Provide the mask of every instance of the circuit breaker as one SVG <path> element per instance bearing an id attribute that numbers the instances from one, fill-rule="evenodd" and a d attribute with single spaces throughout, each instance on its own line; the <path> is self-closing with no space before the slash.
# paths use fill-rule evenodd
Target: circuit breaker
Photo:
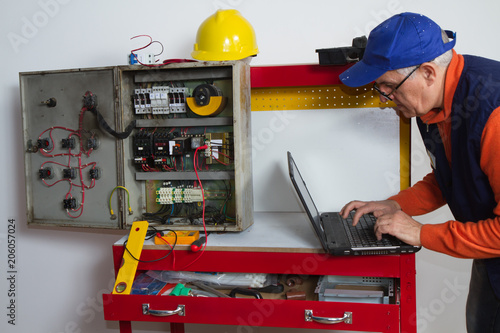
<path id="1" fill-rule="evenodd" d="M 253 207 L 250 111 L 250 71 L 247 63 L 236 62 L 182 63 L 152 68 L 141 66 L 123 66 L 20 73 L 21 100 L 24 132 L 27 217 L 29 224 L 41 225 L 120 229 L 129 227 L 136 220 L 147 220 L 159 229 L 200 230 L 204 223 L 208 231 L 242 231 L 253 223 Z"/>

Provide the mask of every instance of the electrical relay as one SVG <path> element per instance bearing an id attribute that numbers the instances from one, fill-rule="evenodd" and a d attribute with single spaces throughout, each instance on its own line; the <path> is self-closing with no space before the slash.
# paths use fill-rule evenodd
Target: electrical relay
<path id="1" fill-rule="evenodd" d="M 235 61 L 211 63 L 182 63 L 150 68 L 143 66 L 119 66 L 99 68 L 20 73 L 25 150 L 25 166 L 27 193 L 28 223 L 41 225 L 104 228 L 128 228 L 135 220 L 146 220 L 156 227 L 177 230 L 201 230 L 204 224 L 209 231 L 242 231 L 253 223 L 253 196 L 251 183 L 250 92 L 249 67 L 244 62 Z"/>

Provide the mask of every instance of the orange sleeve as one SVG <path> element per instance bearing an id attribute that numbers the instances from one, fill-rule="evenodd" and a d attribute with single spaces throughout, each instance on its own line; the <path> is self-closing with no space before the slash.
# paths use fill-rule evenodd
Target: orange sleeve
<path id="1" fill-rule="evenodd" d="M 500 108 L 496 108 L 490 116 L 482 133 L 480 165 L 482 170 L 487 176 L 494 194 L 497 205 L 494 209 L 495 218 L 474 222 L 468 222 L 464 223 L 456 221 L 449 221 L 441 224 L 431 225 L 424 225 L 421 230 L 421 243 L 426 248 L 453 256 L 463 258 L 491 258 L 500 256 L 500 167 Z"/>
<path id="2" fill-rule="evenodd" d="M 400 192 L 396 195 L 389 198 L 389 199 L 394 200 L 400 205 L 402 210 L 408 215 L 413 216 L 422 215 L 437 209 L 446 204 L 446 202 L 440 190 L 433 171 L 425 176 L 422 180 L 418 182 L 411 187 Z"/>
<path id="3" fill-rule="evenodd" d="M 467 258 L 482 259 L 487 258 L 500 257 L 500 217 L 476 222 L 468 222 L 464 223 L 457 221 L 450 221 L 440 224 L 427 224 L 422 227 L 420 236 L 422 245 L 427 249 L 439 252 L 460 258 Z"/>

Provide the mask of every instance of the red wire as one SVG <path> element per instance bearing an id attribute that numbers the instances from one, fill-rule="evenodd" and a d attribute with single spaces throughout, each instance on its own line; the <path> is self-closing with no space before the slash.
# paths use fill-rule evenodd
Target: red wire
<path id="1" fill-rule="evenodd" d="M 150 41 L 148 44 L 140 48 L 135 49 L 131 50 L 131 53 L 144 49 L 150 46 L 153 42 L 153 40 L 151 36 L 147 35 L 137 35 L 135 36 L 130 38 L 131 40 L 139 37 L 149 37 Z"/>
<path id="2" fill-rule="evenodd" d="M 175 253 L 174 249 L 168 241 L 159 233 L 157 233 L 156 236 L 163 240 L 171 249 L 173 258 L 172 266 L 172 270 L 175 270 Z"/>
<path id="3" fill-rule="evenodd" d="M 229 156 L 221 152 L 218 152 L 218 154 L 222 155 L 230 159 L 234 159 Z"/>
<path id="4" fill-rule="evenodd" d="M 195 173 L 201 189 L 202 195 L 202 201 L 203 205 L 202 212 L 202 221 L 204 230 L 205 238 L 205 242 L 201 252 L 200 253 L 192 262 L 178 270 L 183 270 L 195 263 L 198 259 L 199 260 L 205 251 L 208 241 L 208 236 L 206 228 L 205 219 L 205 203 L 204 190 L 196 168 L 195 169 Z M 197 162 L 197 156 L 198 150 L 202 149 L 206 149 L 209 148 L 206 145 L 196 148 L 194 155 L 193 162 L 195 166 Z"/>
<path id="5" fill-rule="evenodd" d="M 81 193 L 82 201 L 79 207 L 75 209 L 71 209 L 71 211 L 76 212 L 80 211 L 78 215 L 72 215 L 68 209 L 67 214 L 72 218 L 77 218 L 82 215 L 85 201 L 85 189 L 89 189 L 95 187 L 95 179 L 91 180 L 90 185 L 84 184 L 83 169 L 84 169 L 90 166 L 95 169 L 96 162 L 92 162 L 82 165 L 82 154 L 89 156 L 93 149 L 89 149 L 89 151 L 85 151 L 83 146 L 82 135 L 84 131 L 83 126 L 83 117 L 88 108 L 82 107 L 79 117 L 79 126 L 77 131 L 69 128 L 58 126 L 54 126 L 47 129 L 42 132 L 39 137 L 40 139 L 45 132 L 49 131 L 49 137 L 53 144 L 52 150 L 48 151 L 41 149 L 40 151 L 43 156 L 48 157 L 68 156 L 68 162 L 65 164 L 53 161 L 47 161 L 43 163 L 40 168 L 42 169 L 48 163 L 50 163 L 62 166 L 66 168 L 71 168 L 71 158 L 74 157 L 78 158 L 78 168 L 80 180 L 78 184 L 73 183 L 72 179 L 60 179 L 51 184 L 47 183 L 44 178 L 42 181 L 46 186 L 51 187 L 60 182 L 67 181 L 70 186 L 65 196 L 65 199 L 73 198 L 72 192 L 73 186 L 81 188 Z M 54 129 L 59 129 L 71 132 L 68 137 L 72 137 L 74 135 L 78 136 L 80 151 L 76 154 L 72 152 L 70 147 L 69 153 L 49 154 L 51 152 L 55 149 L 55 146 L 52 133 Z M 85 96 L 93 94 L 90 92 L 86 92 Z M 86 134 L 89 131 L 85 131 Z"/>
<path id="6" fill-rule="evenodd" d="M 68 215 L 73 218 L 77 218 L 81 216 L 83 213 L 84 204 L 85 200 L 85 185 L 83 179 L 82 167 L 81 160 L 81 153 L 78 159 L 79 168 L 80 184 L 82 195 L 82 201 L 80 205 L 77 209 L 73 209 L 74 212 L 81 211 L 79 212 L 81 213 L 76 216 L 71 215 L 68 210 Z M 70 183 L 72 184 L 71 180 Z M 74 185 L 77 186 L 79 185 Z"/>
<path id="7" fill-rule="evenodd" d="M 165 60 L 160 64 L 145 64 L 140 61 L 139 60 L 137 56 L 134 52 L 137 51 L 142 50 L 148 47 L 154 43 L 157 43 L 161 45 L 162 49 L 162 50 L 159 54 L 155 54 L 156 57 L 162 53 L 163 53 L 163 44 L 158 41 L 153 41 L 152 37 L 149 35 L 137 35 L 133 37 L 130 39 L 134 39 L 140 37 L 148 37 L 151 41 L 146 45 L 142 47 L 135 49 L 131 50 L 131 54 L 133 54 L 138 63 L 144 66 L 151 67 L 158 67 L 167 65 L 173 63 L 195 62 L 197 62 L 197 60 L 191 59 L 169 59 Z"/>
<path id="8" fill-rule="evenodd" d="M 51 184 L 49 184 L 44 180 L 46 179 L 42 179 L 43 182 L 46 186 L 51 187 L 60 182 L 65 181 L 65 179 L 62 179 L 58 180 L 55 182 Z"/>
<path id="9" fill-rule="evenodd" d="M 221 164 L 228 166 L 229 164 L 223 162 L 218 159 L 213 155 L 212 156 L 213 160 L 214 159 Z"/>

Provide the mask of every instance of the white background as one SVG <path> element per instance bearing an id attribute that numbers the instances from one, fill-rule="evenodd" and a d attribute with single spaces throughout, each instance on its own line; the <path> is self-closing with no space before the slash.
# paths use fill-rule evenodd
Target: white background
<path id="1" fill-rule="evenodd" d="M 127 64 L 127 53 L 137 46 L 129 38 L 138 34 L 150 34 L 165 45 L 164 58 L 189 58 L 197 29 L 201 22 L 218 8 L 236 8 L 252 23 L 257 35 L 260 53 L 251 65 L 317 63 L 315 49 L 350 45 L 352 38 L 365 34 L 387 17 L 403 11 L 419 12 L 432 18 L 445 29 L 457 31 L 456 50 L 460 53 L 476 54 L 500 60 L 500 49 L 496 42 L 500 24 L 498 13 L 500 6 L 497 1 L 434 1 L 426 0 L 332 1 L 320 0 L 298 1 L 249 0 L 171 1 L 112 1 L 28 0 L 24 1 L 5 1 L 0 16 L 2 74 L 0 80 L 2 162 L 0 243 L 0 332 L 118 332 L 118 323 L 103 321 L 101 294 L 109 291 L 113 283 L 111 245 L 122 235 L 117 232 L 100 233 L 89 231 L 51 230 L 26 226 L 21 123 L 18 72 Z M 417 256 L 417 316 L 419 333 L 465 332 L 464 311 L 471 262 L 447 257 L 424 249 Z M 15 327 L 7 323 L 7 249 L 6 240 L 8 219 L 15 219 L 17 227 L 17 314 Z M 413 133 L 412 180 L 416 181 L 429 171 L 428 162 L 417 135 Z M 243 332 L 242 327 L 186 325 L 186 332 Z M 426 223 L 440 223 L 452 218 L 446 208 L 418 219 Z M 137 332 L 169 331 L 168 324 L 137 323 L 133 326 Z M 251 332 L 298 332 L 303 330 L 252 328 Z M 315 126 L 313 118 L 304 126 Z M 256 199 L 256 209 L 263 208 Z"/>

